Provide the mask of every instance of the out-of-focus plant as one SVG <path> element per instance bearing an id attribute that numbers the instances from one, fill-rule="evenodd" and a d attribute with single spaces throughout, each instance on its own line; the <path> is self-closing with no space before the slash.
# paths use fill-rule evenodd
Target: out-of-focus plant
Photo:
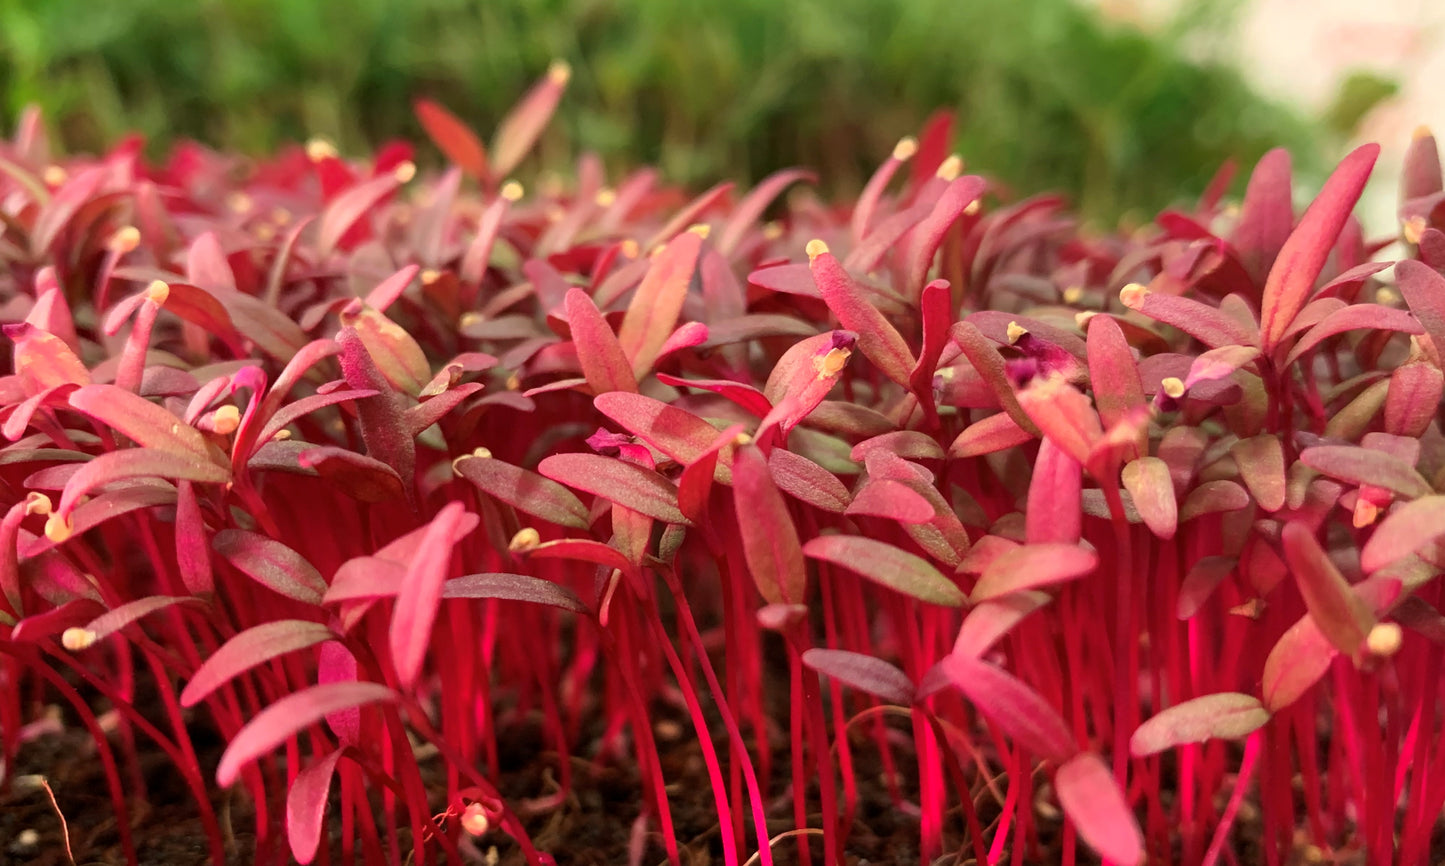
<path id="1" fill-rule="evenodd" d="M 683 184 L 700 185 L 725 175 L 746 183 L 788 165 L 813 165 L 840 193 L 857 189 L 874 160 L 938 106 L 959 110 L 958 151 L 1017 189 L 1059 189 L 1076 197 L 1085 216 L 1110 221 L 1130 206 L 1148 212 L 1202 190 L 1209 168 L 1230 159 L 1249 165 L 1271 146 L 1288 145 L 1301 169 L 1317 165 L 1311 133 L 1292 113 L 1257 96 L 1228 67 L 1192 60 L 1185 49 L 1221 30 L 1224 13 L 1185 16 L 1175 28 L 1147 35 L 1125 25 L 1109 24 L 1069 0 L 737 0 L 357 0 L 298 3 L 287 0 L 125 0 L 98 6 L 88 0 L 7 0 L 0 4 L 0 90 L 11 112 L 38 102 L 71 148 L 99 151 L 136 128 L 161 152 L 175 139 L 188 138 L 259 155 L 284 143 L 324 134 L 346 152 L 360 152 L 392 135 L 417 135 L 408 104 L 415 94 L 430 95 L 480 127 L 494 124 L 534 70 L 558 55 L 572 62 L 578 99 L 563 109 L 549 141 L 557 153 L 571 145 L 599 152 L 614 170 L 646 161 Z"/>

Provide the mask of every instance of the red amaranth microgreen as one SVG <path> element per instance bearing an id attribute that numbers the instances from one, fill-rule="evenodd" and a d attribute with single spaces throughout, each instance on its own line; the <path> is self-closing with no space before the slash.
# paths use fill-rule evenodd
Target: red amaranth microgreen
<path id="1" fill-rule="evenodd" d="M 161 751 L 196 798 L 211 860 L 228 856 L 210 791 L 239 783 L 254 819 L 255 862 L 457 863 L 494 845 L 502 862 L 580 862 L 562 827 L 593 770 L 620 765 L 637 783 L 631 802 L 589 820 L 618 826 L 611 855 L 634 863 L 876 859 L 1213 864 L 1256 850 L 1265 862 L 1429 863 L 1445 797 L 1441 694 L 1445 549 L 1445 220 L 1439 155 L 1427 132 L 1411 141 L 1401 181 L 1402 260 L 1389 267 L 1351 213 L 1378 154 L 1373 144 L 1350 153 L 1299 216 L 1288 153 L 1271 151 L 1255 167 L 1238 208 L 1225 202 L 1229 168 L 1200 200 L 1128 233 L 1081 232 L 1057 195 L 1014 201 L 948 153 L 954 118 L 943 112 L 893 150 L 852 205 L 781 194 L 813 175 L 785 169 L 742 194 L 726 181 L 690 199 L 646 168 L 610 183 L 599 159 L 584 155 L 571 180 L 517 181 L 570 76 L 557 64 L 499 125 L 490 143 L 436 102 L 418 100 L 416 115 L 449 167 L 437 173 L 404 142 L 352 161 L 321 140 L 249 167 L 193 145 L 152 166 L 131 142 L 100 158 L 54 156 L 32 130 L 0 144 L 4 332 L 14 348 L 0 386 L 0 748 L 6 773 L 29 750 L 44 704 L 61 703 L 95 742 L 124 857 L 138 863 L 131 798 L 146 796 L 140 755 Z M 880 807 L 917 831 L 911 850 L 855 852 Z M 693 827 L 683 799 L 711 801 L 715 825 Z M 520 758 L 552 784 L 530 789 L 508 770 Z M 198 747 L 205 729 L 226 743 L 218 757 Z M 513 755 L 527 730 L 541 746 Z"/>

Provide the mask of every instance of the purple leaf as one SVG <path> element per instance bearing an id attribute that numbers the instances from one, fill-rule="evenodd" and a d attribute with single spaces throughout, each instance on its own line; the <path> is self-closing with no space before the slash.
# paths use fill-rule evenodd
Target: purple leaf
<path id="1" fill-rule="evenodd" d="M 1421 334 L 1426 332 L 1417 318 L 1406 311 L 1375 304 L 1362 303 L 1350 305 L 1330 313 L 1306 332 L 1292 348 L 1285 361 L 1286 366 L 1292 365 L 1302 356 L 1328 338 L 1350 330 L 1365 329 L 1376 331 L 1393 331 L 1409 334 Z"/>
<path id="2" fill-rule="evenodd" d="M 857 536 L 830 535 L 811 539 L 801 548 L 804 555 L 854 572 L 872 581 L 924 602 L 955 607 L 961 606 L 966 600 L 964 593 L 947 577 L 921 557 L 881 541 Z"/>
<path id="3" fill-rule="evenodd" d="M 307 727 L 336 712 L 378 702 L 395 702 L 398 697 L 396 693 L 380 683 L 351 681 L 329 683 L 310 687 L 283 697 L 265 708 L 247 723 L 231 740 L 220 760 L 216 777 L 219 786 L 230 787 L 244 767 L 275 749 Z"/>
<path id="4" fill-rule="evenodd" d="M 1096 753 L 1084 752 L 1071 757 L 1058 768 L 1054 778 L 1054 784 L 1061 806 L 1085 842 L 1107 861 L 1122 866 L 1131 866 L 1145 861 L 1143 834 L 1119 784 L 1104 761 Z"/>
<path id="5" fill-rule="evenodd" d="M 1008 736 L 1034 755 L 1056 763 L 1062 763 L 1080 752 L 1074 738 L 1058 714 L 1038 693 L 1000 668 L 965 655 L 951 654 L 942 663 L 946 675 L 959 688 L 978 711 L 996 725 Z"/>
<path id="6" fill-rule="evenodd" d="M 421 671 L 454 546 L 457 542 L 456 531 L 466 513 L 461 503 L 454 501 L 444 506 L 432 521 L 415 556 L 410 561 L 395 607 L 389 632 L 389 646 L 400 684 L 405 689 L 412 688 Z"/>
<path id="7" fill-rule="evenodd" d="M 696 232 L 683 232 L 653 257 L 646 275 L 634 294 L 617 333 L 617 340 L 626 358 L 630 360 L 632 374 L 639 379 L 652 368 L 677 321 L 695 271 L 703 239 Z"/>
<path id="8" fill-rule="evenodd" d="M 1281 533 L 1284 554 L 1311 615 L 1323 635 L 1341 652 L 1352 655 L 1361 648 L 1370 630 L 1375 624 L 1375 618 L 1367 605 L 1353 590 L 1316 540 L 1313 532 L 1303 523 L 1292 520 L 1285 524 Z"/>
<path id="9" fill-rule="evenodd" d="M 784 500 L 773 480 L 767 460 L 755 445 L 744 445 L 736 450 L 733 461 L 733 479 L 735 511 L 747 566 L 762 597 L 770 604 L 796 604 L 805 602 L 807 575 L 797 532 Z"/>
<path id="10" fill-rule="evenodd" d="M 331 782 L 337 762 L 345 753 L 345 748 L 337 748 L 296 774 L 287 795 L 287 831 L 290 850 L 299 864 L 308 864 L 314 859 L 319 847 Z"/>
<path id="11" fill-rule="evenodd" d="M 504 573 L 479 573 L 467 575 L 449 580 L 443 585 L 442 598 L 447 599 L 490 599 L 519 601 L 550 606 L 590 616 L 590 609 L 566 587 L 540 578 L 525 575 Z"/>
<path id="12" fill-rule="evenodd" d="M 1073 544 L 1048 543 L 1042 544 L 1030 543 L 1006 552 L 989 563 L 973 589 L 972 600 L 978 602 L 1021 590 L 1033 589 L 1078 578 L 1094 570 L 1098 565 L 1098 554 Z"/>
<path id="13" fill-rule="evenodd" d="M 1144 757 L 1178 746 L 1205 742 L 1210 739 L 1241 739 L 1269 722 L 1270 714 L 1256 697 L 1239 693 L 1219 693 L 1188 700 L 1159 712 L 1136 729 L 1130 740 L 1130 753 L 1136 757 Z"/>
<path id="14" fill-rule="evenodd" d="M 552 455 L 544 459 L 538 467 L 541 474 L 575 489 L 580 489 L 664 522 L 689 525 L 690 521 L 677 509 L 677 491 L 672 482 L 656 472 L 612 458 L 594 454 L 572 453 Z"/>
<path id="15" fill-rule="evenodd" d="M 902 670 L 881 659 L 855 652 L 834 649 L 812 648 L 802 654 L 803 663 L 814 670 L 850 687 L 878 698 L 889 704 L 907 706 L 913 702 L 914 684 Z"/>
<path id="16" fill-rule="evenodd" d="M 238 529 L 226 529 L 216 533 L 212 541 L 213 550 L 238 570 L 270 589 L 284 596 L 312 605 L 319 605 L 327 589 L 326 582 L 315 568 L 297 552 L 279 541 L 257 533 Z"/>
<path id="17" fill-rule="evenodd" d="M 454 461 L 454 471 L 486 493 L 523 512 L 561 526 L 584 530 L 590 526 L 588 509 L 570 490 L 554 481 L 536 473 L 489 457 L 467 456 Z"/>
<path id="18" fill-rule="evenodd" d="M 315 645 L 336 638 L 335 632 L 323 624 L 301 620 L 277 620 L 252 627 L 235 635 L 208 657 L 196 671 L 180 695 L 181 706 L 193 707 L 231 680 L 280 655 Z"/>
<path id="19" fill-rule="evenodd" d="M 1362 191 L 1380 151 L 1379 145 L 1367 144 L 1356 149 L 1341 162 L 1288 238 L 1270 270 L 1264 286 L 1261 304 L 1261 346 L 1267 354 L 1271 354 L 1285 331 L 1308 299 L 1335 243 Z M 1233 340 L 1241 345 L 1247 341 Z"/>
<path id="20" fill-rule="evenodd" d="M 347 382 L 353 390 L 377 390 L 378 396 L 356 400 L 356 409 L 367 456 L 390 467 L 401 481 L 402 493 L 408 503 L 415 506 L 415 443 L 406 424 L 401 396 L 395 393 L 376 367 L 359 335 L 352 327 L 342 327 L 336 341 L 341 347 L 341 366 Z"/>

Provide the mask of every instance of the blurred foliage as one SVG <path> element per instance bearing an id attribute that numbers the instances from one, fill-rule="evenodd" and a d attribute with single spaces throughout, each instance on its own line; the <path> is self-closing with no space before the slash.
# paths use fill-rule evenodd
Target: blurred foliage
<path id="1" fill-rule="evenodd" d="M 488 136 L 498 118 L 556 56 L 575 67 L 571 90 L 545 144 L 554 158 L 580 147 L 599 151 L 613 167 L 651 162 L 677 181 L 698 185 L 727 176 L 753 180 L 782 165 L 809 164 L 844 193 L 937 106 L 959 109 L 958 148 L 969 164 L 1025 192 L 1064 189 L 1094 218 L 1113 219 L 1128 208 L 1152 209 L 1198 191 L 1226 157 L 1248 164 L 1271 145 L 1287 144 L 1305 170 L 1318 163 L 1313 130 L 1299 118 L 1253 94 L 1234 71 L 1189 59 L 1187 48 L 1220 33 L 1219 14 L 1192 14 L 1149 36 L 1064 0 L 514 0 L 0 0 L 0 89 L 9 117 L 30 101 L 41 104 L 63 143 L 74 149 L 100 150 L 128 130 L 142 131 L 156 154 L 182 136 L 257 154 L 322 133 L 353 154 L 394 135 L 421 140 L 410 106 L 416 95 L 438 99 Z"/>

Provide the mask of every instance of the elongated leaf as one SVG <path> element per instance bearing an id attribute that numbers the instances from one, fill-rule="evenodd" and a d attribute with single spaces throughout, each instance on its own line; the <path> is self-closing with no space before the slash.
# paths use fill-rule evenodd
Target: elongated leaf
<path id="1" fill-rule="evenodd" d="M 1362 191 L 1380 151 L 1378 144 L 1367 144 L 1352 151 L 1338 166 L 1288 238 L 1270 270 L 1264 286 L 1261 304 L 1261 346 L 1267 354 L 1272 353 L 1284 332 L 1308 299 L 1335 243 Z"/>
<path id="2" fill-rule="evenodd" d="M 200 600 L 187 596 L 150 596 L 123 604 L 94 618 L 85 627 L 90 641 L 97 641 L 117 632 L 143 617 L 160 610 L 182 603 L 200 604 Z"/>
<path id="3" fill-rule="evenodd" d="M 1054 784 L 1061 806 L 1085 842 L 1107 861 L 1125 866 L 1144 863 L 1143 835 L 1132 810 L 1111 770 L 1096 753 L 1085 752 L 1073 756 L 1060 766 L 1054 777 Z"/>
<path id="4" fill-rule="evenodd" d="M 1290 154 L 1283 148 L 1274 148 L 1261 157 L 1250 177 L 1240 209 L 1239 220 L 1230 239 L 1238 253 L 1242 264 L 1256 284 L 1264 282 L 1276 256 L 1289 237 L 1294 221 Z"/>
<path id="5" fill-rule="evenodd" d="M 1076 545 L 1055 543 L 1039 544 L 1030 543 L 1007 552 L 992 561 L 984 571 L 974 588 L 972 595 L 973 601 L 982 601 L 1016 591 L 1046 586 L 1080 577 L 1094 570 L 1098 564 L 1098 554 Z"/>
<path id="6" fill-rule="evenodd" d="M 845 513 L 851 500 L 848 490 L 833 473 L 805 457 L 784 449 L 774 449 L 768 456 L 768 463 L 772 478 L 779 489 L 796 499 L 826 511 L 838 514 Z"/>
<path id="7" fill-rule="evenodd" d="M 298 773 L 292 783 L 287 795 L 287 837 L 292 854 L 299 864 L 308 864 L 314 859 L 319 847 L 331 782 L 337 763 L 346 751 L 343 747 L 332 751 Z"/>
<path id="8" fill-rule="evenodd" d="M 1137 366 L 1123 331 L 1113 316 L 1097 315 L 1088 321 L 1087 357 L 1091 384 L 1097 408 L 1103 425 L 1109 428 L 1120 422 L 1130 413 L 1146 405 L 1143 389 Z M 1148 442 L 1140 441 L 1136 446 L 1136 454 L 1145 453 Z"/>
<path id="9" fill-rule="evenodd" d="M 914 684 L 903 671 L 882 659 L 846 650 L 812 648 L 803 653 L 802 660 L 805 665 L 843 684 L 876 697 L 890 704 L 908 706 L 913 702 Z"/>
<path id="10" fill-rule="evenodd" d="M 1423 334 L 1425 330 L 1418 319 L 1409 312 L 1377 304 L 1361 304 L 1350 305 L 1329 314 L 1307 331 L 1292 348 L 1285 362 L 1287 366 L 1295 363 L 1300 357 L 1327 339 L 1350 330 L 1365 329 L 1376 331 L 1392 331 L 1409 334 Z"/>
<path id="11" fill-rule="evenodd" d="M 1062 763 L 1080 751 L 1074 738 L 1058 714 L 1038 693 L 1000 668 L 966 655 L 952 654 L 942 662 L 945 674 L 959 688 L 978 711 L 996 725 L 1008 736 L 1036 756 L 1057 763 Z"/>
<path id="12" fill-rule="evenodd" d="M 650 397 L 625 392 L 616 391 L 598 395 L 593 402 L 599 411 L 667 456 L 683 464 L 690 464 L 712 445 L 717 438 L 718 430 L 699 416 Z M 721 480 L 726 481 L 730 476 L 729 469 Z"/>
<path id="13" fill-rule="evenodd" d="M 456 531 L 465 513 L 462 503 L 454 501 L 444 506 L 432 521 L 417 552 L 409 563 L 402 589 L 398 595 L 389 631 L 389 646 L 400 686 L 410 689 L 421 672 L 454 546 L 457 542 Z"/>
<path id="14" fill-rule="evenodd" d="M 349 230 L 356 224 L 385 197 L 397 189 L 401 182 L 395 175 L 387 173 L 359 182 L 330 201 L 320 215 L 318 222 L 317 249 L 318 256 L 323 259 L 328 258 L 335 250 Z"/>
<path id="15" fill-rule="evenodd" d="M 329 714 L 379 702 L 394 702 L 398 696 L 390 689 L 380 683 L 351 681 L 329 683 L 310 687 L 286 696 L 265 708 L 253 718 L 232 738 L 219 763 L 216 778 L 220 786 L 229 788 L 243 768 L 278 747 L 308 726 L 320 721 Z"/>
<path id="16" fill-rule="evenodd" d="M 70 628 L 78 627 L 104 612 L 105 608 L 98 600 L 91 598 L 73 598 L 43 612 L 27 616 L 19 620 L 11 633 L 11 641 L 36 643 L 56 635 L 60 635 Z"/>
<path id="17" fill-rule="evenodd" d="M 1408 305 L 1434 344 L 1437 353 L 1445 354 L 1445 277 L 1434 268 L 1422 262 L 1405 260 L 1396 264 L 1395 273 L 1398 287 Z"/>
<path id="18" fill-rule="evenodd" d="M 1231 449 L 1243 481 L 1262 509 L 1268 512 L 1275 512 L 1284 506 L 1286 499 L 1286 481 L 1283 446 L 1279 436 L 1272 434 L 1263 434 L 1235 442 Z"/>
<path id="19" fill-rule="evenodd" d="M 394 596 L 400 589 L 405 578 L 407 566 L 404 561 L 376 555 L 355 557 L 344 562 L 335 572 L 323 599 L 323 604 L 329 604 Z M 423 533 L 430 528 L 429 524 L 422 528 Z"/>
<path id="20" fill-rule="evenodd" d="M 570 67 L 559 61 L 552 64 L 543 78 L 534 85 L 502 120 L 496 131 L 491 150 L 493 163 L 492 172 L 493 179 L 505 177 L 513 171 L 531 149 L 552 117 L 570 78 Z"/>
<path id="21" fill-rule="evenodd" d="M 487 156 L 485 148 L 470 127 L 442 106 L 432 100 L 420 99 L 414 103 L 414 113 L 430 139 L 446 157 L 450 161 L 475 179 L 484 180 L 488 175 Z"/>
<path id="22" fill-rule="evenodd" d="M 1445 394 L 1445 372 L 1427 361 L 1421 360 L 1404 364 L 1396 368 L 1391 375 L 1384 408 L 1385 431 L 1395 434 L 1414 437 L 1422 437 L 1433 420 Z"/>
<path id="23" fill-rule="evenodd" d="M 520 601 L 533 604 L 540 604 L 589 615 L 590 609 L 567 588 L 547 580 L 526 575 L 503 573 L 477 573 L 448 580 L 443 586 L 442 597 L 446 599 L 488 599 Z"/>
<path id="24" fill-rule="evenodd" d="M 993 392 L 999 404 L 1018 427 L 1035 436 L 1042 435 L 1035 423 L 1021 406 L 1007 375 L 1005 361 L 995 345 L 986 338 L 974 323 L 967 321 L 954 323 L 950 331 L 950 336 Z"/>
<path id="25" fill-rule="evenodd" d="M 4 325 L 4 334 L 14 342 L 13 369 L 28 386 L 32 395 L 51 389 L 69 385 L 84 386 L 91 383 L 91 374 L 63 339 L 27 323 Z"/>
<path id="26" fill-rule="evenodd" d="M 592 563 L 629 572 L 637 570 L 635 564 L 627 555 L 614 546 L 590 539 L 573 539 L 569 538 L 545 542 L 533 547 L 525 548 L 516 552 L 529 558 L 540 559 L 562 559 Z"/>
<path id="27" fill-rule="evenodd" d="M 361 304 L 359 309 L 349 309 L 343 312 L 341 318 L 344 325 L 354 329 L 378 370 L 396 390 L 417 396 L 432 376 L 430 365 L 422 348 L 406 331 L 378 310 Z"/>
<path id="28" fill-rule="evenodd" d="M 1262 676 L 1261 689 L 1264 706 L 1271 713 L 1276 713 L 1292 704 L 1325 675 L 1338 651 L 1324 635 L 1312 615 L 1307 613 L 1285 632 L 1272 649 L 1266 660 Z"/>
<path id="29" fill-rule="evenodd" d="M 908 271 L 906 286 L 915 294 L 923 287 L 935 256 L 949 228 L 964 214 L 966 209 L 975 204 L 988 186 L 982 177 L 969 175 L 951 180 L 929 214 L 912 231 L 905 255 Z"/>
<path id="30" fill-rule="evenodd" d="M 1064 452 L 1050 439 L 1045 439 L 1040 446 L 1030 483 L 1025 515 L 1025 535 L 1029 543 L 1057 543 L 1076 545 L 1082 534 L 1081 492 L 1083 467 L 1080 462 Z"/>
<path id="31" fill-rule="evenodd" d="M 368 503 L 387 502 L 405 498 L 405 485 L 395 469 L 379 460 L 337 446 L 317 446 L 301 452 L 297 455 L 298 466 L 314 470 L 349 496 Z"/>
<path id="32" fill-rule="evenodd" d="M 226 683 L 273 658 L 336 638 L 335 633 L 324 624 L 302 620 L 279 620 L 252 627 L 235 635 L 213 653 L 196 671 L 180 695 L 181 706 L 190 707 L 196 705 Z"/>
<path id="33" fill-rule="evenodd" d="M 630 361 L 633 375 L 639 379 L 654 365 L 675 326 L 695 272 L 703 240 L 702 236 L 694 232 L 683 232 L 652 258 L 646 275 L 634 294 L 617 333 L 617 340 L 624 354 Z"/>
<path id="34" fill-rule="evenodd" d="M 1250 494 L 1242 486 L 1231 480 L 1219 479 L 1201 484 L 1189 493 L 1181 505 L 1178 517 L 1180 524 L 1210 513 L 1236 511 L 1248 507 L 1251 501 Z"/>
<path id="35" fill-rule="evenodd" d="M 846 514 L 869 516 L 896 521 L 903 524 L 920 524 L 930 522 L 934 517 L 934 510 L 931 504 L 919 493 L 900 482 L 887 479 L 871 479 L 854 497 L 846 509 Z"/>
<path id="36" fill-rule="evenodd" d="M 856 462 L 865 462 L 870 454 L 876 451 L 884 451 L 909 460 L 941 460 L 947 455 L 932 437 L 915 430 L 897 430 L 871 437 L 855 446 L 849 456 Z"/>
<path id="37" fill-rule="evenodd" d="M 857 341 L 857 334 L 840 330 L 817 335 L 798 342 L 782 355 L 771 372 L 763 390 L 772 407 L 759 429 L 759 434 L 776 423 L 784 436 L 818 406 L 841 378 Z"/>
<path id="38" fill-rule="evenodd" d="M 588 509 L 571 491 L 557 482 L 531 471 L 488 457 L 469 457 L 456 460 L 454 471 L 486 493 L 523 512 L 559 525 L 586 531 L 590 524 Z"/>
<path id="39" fill-rule="evenodd" d="M 1160 712 L 1139 726 L 1131 737 L 1130 750 L 1135 757 L 1145 757 L 1177 746 L 1204 742 L 1210 739 L 1240 739 L 1261 727 L 1270 719 L 1270 713 L 1256 697 L 1240 693 L 1219 693 L 1188 700 Z"/>
<path id="40" fill-rule="evenodd" d="M 777 171 L 763 179 L 732 209 L 717 239 L 717 249 L 723 256 L 731 257 L 747 233 L 763 215 L 769 205 L 789 186 L 798 182 L 816 182 L 816 175 L 805 169 L 789 168 Z"/>
<path id="41" fill-rule="evenodd" d="M 203 463 L 210 462 L 209 450 L 201 433 L 164 408 L 116 385 L 84 385 L 72 392 L 68 399 L 71 406 L 143 446 L 167 452 Z"/>
<path id="42" fill-rule="evenodd" d="M 686 379 L 659 372 L 656 377 L 659 381 L 670 386 L 695 388 L 719 394 L 759 418 L 766 417 L 773 405 L 766 396 L 752 385 L 728 380 L 714 380 Z"/>
<path id="43" fill-rule="evenodd" d="M 268 442 L 277 433 L 302 417 L 323 408 L 343 402 L 375 396 L 380 392 L 373 390 L 340 389 L 320 394 L 316 394 L 307 396 L 281 407 L 266 423 L 256 441 L 263 443 Z"/>
<path id="44" fill-rule="evenodd" d="M 1034 438 L 1033 434 L 1018 425 L 1013 417 L 1004 411 L 973 423 L 963 430 L 949 447 L 950 456 L 958 458 L 974 457 L 1005 450 L 1029 442 Z"/>
<path id="45" fill-rule="evenodd" d="M 598 394 L 616 390 L 637 392 L 637 384 L 626 354 L 613 331 L 586 292 L 576 287 L 566 293 L 565 308 L 578 357 L 589 386 Z"/>
<path id="46" fill-rule="evenodd" d="M 1376 620 L 1369 608 L 1351 588 L 1316 540 L 1313 532 L 1303 523 L 1292 520 L 1284 525 L 1281 536 L 1285 556 L 1312 617 L 1325 637 L 1341 652 L 1352 654 L 1358 651 Z"/>
<path id="47" fill-rule="evenodd" d="M 74 473 L 66 485 L 57 509 L 58 514 L 70 517 L 80 499 L 105 485 L 132 479 L 153 477 L 186 480 L 202 483 L 224 483 L 231 479 L 229 470 L 214 463 L 195 461 L 168 451 L 146 448 L 139 448 L 105 453 L 82 465 Z"/>
<path id="48" fill-rule="evenodd" d="M 1017 395 L 1019 404 L 1037 428 L 1063 452 L 1081 464 L 1087 464 L 1095 447 L 1103 437 L 1103 430 L 1099 417 L 1087 397 L 1059 376 L 1052 376 L 1031 384 Z"/>
<path id="49" fill-rule="evenodd" d="M 1183 296 L 1151 291 L 1137 284 L 1132 284 L 1121 290 L 1119 297 L 1125 306 L 1159 322 L 1170 325 L 1192 336 L 1212 349 L 1227 346 L 1255 346 L 1260 338 L 1253 328 L 1241 324 L 1217 307 Z"/>
<path id="50" fill-rule="evenodd" d="M 909 376 L 917 362 L 902 335 L 868 300 L 857 283 L 821 242 L 809 243 L 810 268 L 822 297 L 844 328 L 857 333 L 859 350 L 889 378 L 905 387 L 909 385 Z"/>
<path id="51" fill-rule="evenodd" d="M 1324 445 L 1304 449 L 1299 456 L 1302 463 L 1326 475 L 1357 485 L 1370 484 L 1385 488 L 1410 498 L 1418 498 L 1434 493 L 1428 482 L 1411 466 L 1398 458 L 1378 450 L 1346 445 Z"/>
<path id="52" fill-rule="evenodd" d="M 1006 634 L 1019 622 L 1049 602 L 1051 598 L 1048 594 L 1040 591 L 1019 591 L 977 603 L 964 619 L 954 644 L 953 653 L 981 659 L 994 644 Z"/>
<path id="53" fill-rule="evenodd" d="M 691 525 L 677 507 L 677 492 L 675 486 L 660 474 L 633 464 L 596 454 L 573 453 L 552 455 L 544 459 L 538 467 L 541 474 L 558 482 L 608 500 L 664 522 Z"/>
<path id="54" fill-rule="evenodd" d="M 804 555 L 854 572 L 870 580 L 916 599 L 934 604 L 957 607 L 965 603 L 965 595 L 952 581 L 924 559 L 887 543 L 858 536 L 829 535 L 811 539 L 801 548 Z"/>
<path id="55" fill-rule="evenodd" d="M 241 572 L 281 595 L 310 604 L 320 604 L 327 589 L 326 582 L 315 568 L 297 552 L 279 541 L 258 533 L 237 529 L 226 529 L 217 533 L 211 542 L 213 550 Z"/>
<path id="56" fill-rule="evenodd" d="M 761 595 L 769 604 L 799 604 L 805 601 L 807 575 L 797 532 L 782 495 L 773 480 L 768 461 L 755 445 L 746 445 L 737 449 L 733 462 L 733 477 L 735 512 L 748 568 Z"/>
<path id="57" fill-rule="evenodd" d="M 1430 495 L 1407 503 L 1393 510 L 1376 528 L 1361 550 L 1361 566 L 1366 573 L 1372 573 L 1415 553 L 1445 534 L 1445 495 Z"/>
<path id="58" fill-rule="evenodd" d="M 263 300 L 241 292 L 235 292 L 219 298 L 239 333 L 275 359 L 287 364 L 309 341 L 307 335 L 293 319 Z"/>

